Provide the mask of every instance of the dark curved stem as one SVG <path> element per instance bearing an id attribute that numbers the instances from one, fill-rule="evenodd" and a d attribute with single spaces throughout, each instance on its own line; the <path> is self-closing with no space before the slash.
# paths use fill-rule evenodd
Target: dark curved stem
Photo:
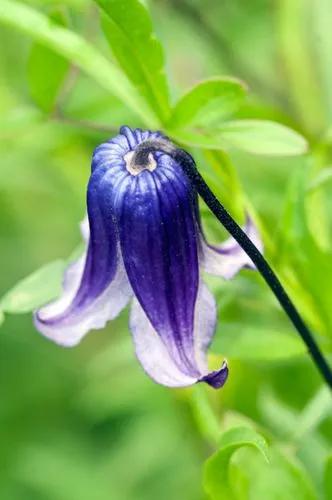
<path id="1" fill-rule="evenodd" d="M 279 302 L 285 312 L 305 343 L 313 361 L 328 385 L 332 390 L 332 372 L 317 343 L 276 275 L 266 260 L 257 248 L 219 201 L 210 189 L 197 169 L 194 160 L 188 153 L 183 150 L 179 149 L 171 143 L 165 140 L 149 141 L 144 142 L 136 149 L 135 156 L 135 163 L 142 166 L 148 159 L 149 152 L 158 151 L 162 151 L 171 156 L 179 163 L 197 191 L 215 216 L 251 259 Z"/>

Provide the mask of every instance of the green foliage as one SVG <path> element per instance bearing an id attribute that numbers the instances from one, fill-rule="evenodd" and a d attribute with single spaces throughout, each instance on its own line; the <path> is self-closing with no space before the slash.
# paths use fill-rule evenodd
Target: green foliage
<path id="1" fill-rule="evenodd" d="M 327 461 L 326 463 L 325 474 L 325 495 L 326 499 L 327 499 L 331 498 L 332 492 L 332 456 L 330 456 Z"/>
<path id="2" fill-rule="evenodd" d="M 236 111 L 243 102 L 246 92 L 246 87 L 242 82 L 229 78 L 214 78 L 200 82 L 183 95 L 180 100 L 176 103 L 168 123 L 168 127 L 176 129 L 189 126 L 204 126 L 215 125 Z"/>
<path id="3" fill-rule="evenodd" d="M 282 125 L 268 121 L 258 120 L 242 120 L 240 121 L 232 121 L 221 125 L 218 129 L 222 141 L 229 145 L 250 153 L 268 155 L 280 155 L 287 156 L 303 154 L 307 151 L 307 143 L 299 134 Z"/>
<path id="4" fill-rule="evenodd" d="M 50 301 L 58 296 L 60 292 L 63 273 L 65 266 L 63 261 L 58 260 L 50 263 L 42 267 L 15 285 L 15 287 L 6 293 L 0 302 L 0 306 L 2 311 L 10 313 L 25 313 L 30 312 L 42 305 Z"/>
<path id="5" fill-rule="evenodd" d="M 2 0 L 0 7 L 0 21 L 20 30 L 57 52 L 82 69 L 100 85 L 121 99 L 139 115 L 145 123 L 155 125 L 156 121 L 152 112 L 141 97 L 118 68 L 97 51 L 94 47 L 77 34 L 69 30 L 59 26 L 38 12 L 25 5 L 15 1 Z"/>
<path id="6" fill-rule="evenodd" d="M 222 435 L 220 439 L 218 451 L 213 454 L 206 462 L 204 472 L 204 485 L 212 500 L 221 500 L 227 498 L 233 499 L 238 497 L 233 492 L 233 488 L 230 479 L 230 462 L 233 454 L 239 449 L 243 447 L 251 447 L 257 450 L 268 463 L 269 461 L 269 451 L 265 439 L 255 431 L 249 428 L 243 427 L 236 427 L 229 430 Z"/>
<path id="7" fill-rule="evenodd" d="M 69 66 L 69 62 L 65 59 L 43 45 L 35 43 L 31 49 L 28 65 L 28 76 L 30 92 L 32 97 L 36 103 L 44 112 L 48 113 L 54 110 L 56 99 L 62 84 L 68 72 Z M 66 20 L 60 11 L 56 11 L 49 17 L 54 21 L 60 25 L 66 26 Z"/>
<path id="8" fill-rule="evenodd" d="M 331 448 L 332 438 L 331 399 L 304 348 L 258 273 L 244 270 L 230 283 L 204 276 L 218 301 L 218 323 L 209 363 L 217 368 L 225 356 L 231 369 L 228 382 L 220 392 L 201 385 L 185 390 L 170 391 L 151 382 L 135 360 L 126 312 L 101 331 L 91 333 L 76 349 L 64 350 L 39 336 L 32 325 L 31 311 L 59 295 L 65 262 L 53 259 L 69 255 L 78 242 L 77 224 L 85 210 L 85 194 L 92 148 L 110 136 L 123 124 L 162 130 L 191 151 L 202 174 L 221 201 L 241 224 L 248 212 L 259 226 L 264 241 L 265 253 L 326 354 L 332 353 L 331 143 L 331 1 L 278 0 L 273 10 L 268 0 L 226 2 L 175 0 L 166 2 L 83 0 L 0 0 L 0 154 L 0 216 L 1 272 L 0 329 L 1 440 L 0 498 L 15 500 L 59 500 L 88 499 L 145 500 L 160 499 L 203 500 L 201 469 L 205 462 L 204 487 L 212 499 L 269 500 L 331 499 Z M 201 204 L 202 221 L 209 240 L 218 243 L 227 237 L 205 206 Z"/>
<path id="9" fill-rule="evenodd" d="M 238 120 L 234 121 L 228 121 L 221 124 L 214 128 L 189 131 L 183 130 L 169 133 L 190 146 L 197 146 L 208 149 L 226 149 L 235 148 L 253 154 L 259 155 L 282 156 L 291 156 L 304 154 L 307 150 L 307 144 L 303 137 L 294 131 L 282 125 L 264 120 Z"/>
<path id="10" fill-rule="evenodd" d="M 107 15 L 103 17 L 103 29 L 114 55 L 128 77 L 137 88 L 141 94 L 156 112 L 161 121 L 165 121 L 169 113 L 169 103 L 167 83 L 164 67 L 163 48 L 153 32 L 152 23 L 147 10 L 138 0 L 129 0 L 125 2 L 118 0 L 95 0 Z"/>

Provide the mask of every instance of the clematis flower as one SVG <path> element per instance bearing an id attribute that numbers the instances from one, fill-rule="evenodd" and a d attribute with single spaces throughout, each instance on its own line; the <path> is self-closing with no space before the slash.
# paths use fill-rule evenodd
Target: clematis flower
<path id="1" fill-rule="evenodd" d="M 171 144 L 161 133 L 121 127 L 119 135 L 96 148 L 93 155 L 91 175 L 87 191 L 87 217 L 81 227 L 86 246 L 85 253 L 66 270 L 63 282 L 63 292 L 60 298 L 37 311 L 34 318 L 37 329 L 48 338 L 63 346 L 75 346 L 90 330 L 103 328 L 111 320 L 131 301 L 130 325 L 137 357 L 147 374 L 158 383 L 174 387 L 187 386 L 203 381 L 216 388 L 221 387 L 227 379 L 228 369 L 225 361 L 219 370 L 210 372 L 207 365 L 206 352 L 215 331 L 217 313 L 215 299 L 202 280 L 202 270 L 228 279 L 244 267 L 253 267 L 251 261 L 234 240 L 230 239 L 218 247 L 207 244 L 201 228 L 197 208 L 197 195 L 180 164 L 162 150 L 148 153 L 143 163 L 138 161 L 137 150 L 152 141 Z M 260 246 L 262 246 L 252 221 L 247 220 L 246 233 Z"/>

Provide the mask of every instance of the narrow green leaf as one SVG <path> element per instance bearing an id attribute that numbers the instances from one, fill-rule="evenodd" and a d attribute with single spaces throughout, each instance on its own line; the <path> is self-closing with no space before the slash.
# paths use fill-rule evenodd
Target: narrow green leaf
<path id="1" fill-rule="evenodd" d="M 222 139 L 231 146 L 241 149 L 250 153 L 266 155 L 287 156 L 303 154 L 307 151 L 307 144 L 305 140 L 301 135 L 285 126 L 274 122 L 262 120 L 238 120 L 225 123 L 217 129 Z"/>
<path id="2" fill-rule="evenodd" d="M 121 100 L 139 116 L 148 127 L 157 128 L 159 123 L 154 113 L 121 71 L 101 54 L 90 44 L 74 32 L 57 25 L 42 14 L 28 6 L 12 0 L 1 0 L 0 7 L 0 21 L 20 30 L 66 58 L 93 78 L 98 84 Z"/>
<path id="3" fill-rule="evenodd" d="M 213 500 L 222 500 L 235 498 L 229 475 L 229 467 L 231 458 L 234 452 L 240 448 L 245 447 L 251 447 L 257 450 L 268 463 L 268 456 L 269 454 L 268 447 L 264 438 L 251 428 L 245 426 L 232 428 L 224 433 L 221 438 L 219 450 L 215 453 L 206 461 L 204 469 L 204 488 Z"/>
<path id="4" fill-rule="evenodd" d="M 182 96 L 175 106 L 168 124 L 168 128 L 179 128 L 190 125 L 200 125 L 207 126 L 213 124 L 217 124 L 228 116 L 236 111 L 242 103 L 246 94 L 246 87 L 241 81 L 230 78 L 213 78 L 198 83 Z"/>
<path id="5" fill-rule="evenodd" d="M 5 294 L 0 303 L 0 307 L 4 312 L 13 313 L 24 313 L 29 312 L 50 301 L 58 296 L 60 292 L 63 273 L 65 266 L 64 261 L 58 260 L 44 266 L 19 282 L 15 287 Z"/>
<path id="6" fill-rule="evenodd" d="M 115 57 L 128 77 L 154 109 L 162 121 L 166 120 L 169 114 L 169 100 L 167 84 L 164 68 L 164 58 L 161 44 L 154 34 L 151 20 L 148 12 L 144 5 L 138 0 L 103 0 L 95 0 L 105 14 L 102 25 L 105 33 Z"/>
<path id="7" fill-rule="evenodd" d="M 297 421 L 296 428 L 294 433 L 295 439 L 299 440 L 305 435 L 311 432 L 317 428 L 321 422 L 323 420 L 327 417 L 332 414 L 332 402 L 331 393 L 328 387 L 323 386 L 314 396 L 309 402 L 299 416 L 298 415 Z"/>
<path id="8" fill-rule="evenodd" d="M 328 107 L 324 107 L 323 94 L 320 87 L 321 77 L 316 70 L 317 66 L 314 57 L 313 44 L 315 43 L 312 30 L 316 14 L 310 11 L 312 5 L 316 12 L 321 1 L 313 3 L 307 0 L 277 0 L 276 5 L 276 26 L 279 39 L 279 49 L 288 83 L 288 90 L 290 94 L 292 104 L 306 128 L 312 133 L 317 134 L 326 126 L 326 113 Z M 325 42 L 320 28 L 318 42 L 321 46 Z"/>
<path id="9" fill-rule="evenodd" d="M 31 96 L 35 102 L 44 112 L 48 113 L 52 111 L 60 88 L 64 80 L 70 66 L 67 60 L 52 50 L 39 43 L 34 43 L 31 49 L 28 64 L 28 81 Z M 60 12 L 54 12 L 49 18 L 60 26 L 66 26 L 66 21 Z"/>
<path id="10" fill-rule="evenodd" d="M 302 341 L 296 335 L 288 334 L 276 329 L 263 328 L 260 326 L 248 325 L 244 323 L 232 324 L 221 324 L 212 346 L 213 352 L 222 354 L 232 359 L 255 360 L 281 360 L 303 355 L 305 354 L 306 349 Z"/>
<path id="11" fill-rule="evenodd" d="M 5 317 L 4 313 L 0 308 L 0 326 L 2 325 L 5 319 Z"/>

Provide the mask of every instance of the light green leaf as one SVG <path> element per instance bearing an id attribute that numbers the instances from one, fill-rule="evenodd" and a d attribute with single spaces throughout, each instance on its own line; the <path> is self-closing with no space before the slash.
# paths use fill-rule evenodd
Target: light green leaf
<path id="1" fill-rule="evenodd" d="M 220 353 L 232 359 L 255 360 L 278 360 L 287 359 L 305 354 L 306 349 L 302 341 L 296 335 L 288 334 L 281 331 L 259 326 L 247 325 L 245 323 L 231 324 L 221 324 L 214 341 L 212 348 L 213 352 Z"/>
<path id="2" fill-rule="evenodd" d="M 5 319 L 5 317 L 4 313 L 0 308 L 0 326 L 2 325 Z"/>
<path id="3" fill-rule="evenodd" d="M 139 116 L 148 127 L 157 128 L 159 123 L 154 113 L 121 71 L 101 54 L 89 43 L 72 31 L 59 26 L 37 11 L 27 6 L 13 0 L 1 0 L 0 7 L 0 21 L 20 30 L 59 54 L 68 59 L 94 79 L 98 84 L 121 100 Z"/>
<path id="4" fill-rule="evenodd" d="M 272 156 L 288 156 L 304 154 L 307 150 L 307 142 L 301 135 L 281 124 L 264 120 L 237 120 L 226 122 L 216 128 L 202 129 L 193 131 L 181 130 L 170 130 L 169 134 L 177 140 L 187 145 L 200 147 L 210 149 L 225 149 L 234 148 L 242 150 L 252 154 Z"/>
<path id="5" fill-rule="evenodd" d="M 320 133 L 326 124 L 326 114 L 327 108 L 324 104 L 322 97 L 323 93 L 320 88 L 321 76 L 316 70 L 318 61 L 314 59 L 313 43 L 317 37 L 319 45 L 323 46 L 325 36 L 322 32 L 323 26 L 319 26 L 318 32 L 319 36 L 312 37 L 317 8 L 322 2 L 313 2 L 305 0 L 277 0 L 276 5 L 276 26 L 279 39 L 278 45 L 288 86 L 291 102 L 302 122 L 309 131 L 314 134 Z M 327 18 L 323 24 L 329 26 Z M 309 12 L 313 6 L 315 13 Z"/>
<path id="6" fill-rule="evenodd" d="M 103 18 L 103 28 L 112 50 L 122 68 L 129 78 L 146 100 L 156 112 L 161 121 L 165 121 L 170 113 L 167 83 L 164 68 L 164 58 L 161 44 L 154 34 L 151 20 L 148 11 L 139 0 L 104 0 L 94 0 L 101 7 L 106 15 Z"/>
<path id="7" fill-rule="evenodd" d="M 32 46 L 28 62 L 28 81 L 31 96 L 35 102 L 44 112 L 48 113 L 53 110 L 58 93 L 68 71 L 69 67 L 69 62 L 61 56 L 52 50 L 39 43 L 36 43 Z M 61 14 L 55 11 L 49 18 L 61 26 L 66 26 L 65 20 Z"/>
<path id="8" fill-rule="evenodd" d="M 303 154 L 307 151 L 307 144 L 305 140 L 301 135 L 281 124 L 269 121 L 261 120 L 238 120 L 227 122 L 217 129 L 221 137 L 228 145 L 255 154 L 283 156 L 287 156 Z"/>
<path id="9" fill-rule="evenodd" d="M 257 450 L 268 463 L 268 457 L 269 451 L 265 439 L 259 434 L 251 428 L 245 426 L 232 428 L 224 433 L 221 438 L 219 450 L 215 453 L 206 461 L 204 469 L 204 488 L 213 500 L 222 500 L 235 498 L 233 488 L 230 479 L 229 469 L 231 457 L 239 448 L 246 447 L 251 447 Z"/>
<path id="10" fill-rule="evenodd" d="M 296 499 L 307 500 L 317 500 L 312 483 L 308 476 L 308 474 L 296 460 L 291 455 L 280 450 L 276 446 L 272 445 L 269 450 L 269 455 L 270 463 L 268 464 L 260 459 L 251 449 L 247 448 L 241 454 L 237 456 L 233 464 L 232 475 L 232 484 L 237 485 L 239 474 L 243 482 L 243 475 L 246 479 L 246 492 L 244 496 L 237 496 L 237 500 L 257 499 L 280 500 L 292 500 Z"/>
<path id="11" fill-rule="evenodd" d="M 230 78 L 213 78 L 198 83 L 179 99 L 175 107 L 168 123 L 168 127 L 177 129 L 189 125 L 202 125 L 206 126 L 219 122 L 237 110 L 243 101 L 246 93 L 246 87 L 241 81 Z"/>
<path id="12" fill-rule="evenodd" d="M 44 266 L 21 281 L 3 297 L 0 303 L 0 307 L 4 312 L 13 313 L 24 313 L 29 312 L 50 301 L 58 296 L 60 292 L 63 273 L 65 266 L 64 261 L 58 260 Z"/>
<path id="13" fill-rule="evenodd" d="M 328 187 L 326 186 L 331 183 L 332 179 L 332 167 L 327 167 L 319 171 L 319 172 L 311 181 L 308 186 L 307 191 L 310 194 L 322 188 Z"/>

